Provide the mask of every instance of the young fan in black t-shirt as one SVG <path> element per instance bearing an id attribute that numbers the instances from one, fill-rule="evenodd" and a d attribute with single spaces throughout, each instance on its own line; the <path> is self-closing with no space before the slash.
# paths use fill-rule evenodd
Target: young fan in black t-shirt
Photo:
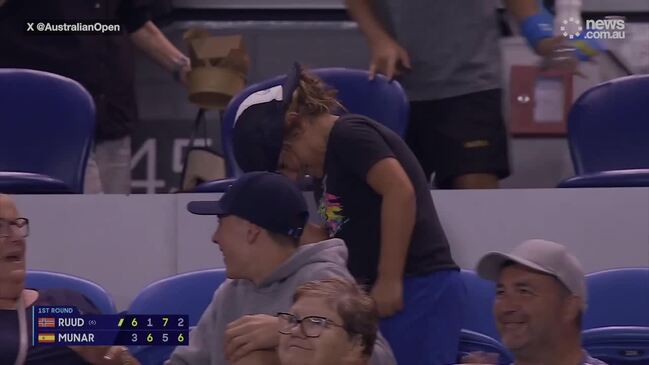
<path id="1" fill-rule="evenodd" d="M 444 232 L 439 222 L 422 168 L 403 140 L 388 128 L 364 116 L 350 114 L 336 115 L 343 108 L 335 98 L 335 91 L 328 89 L 321 80 L 303 71 L 297 64 L 282 85 L 250 95 L 241 105 L 237 113 L 234 132 L 234 149 L 238 164 L 244 171 L 263 170 L 278 170 L 297 181 L 308 174 L 320 181 L 319 211 L 323 221 L 323 236 L 343 238 L 349 250 L 349 270 L 360 283 L 368 285 L 382 317 L 381 330 L 392 346 L 398 362 L 405 364 L 438 364 L 455 362 L 465 293 Z"/>

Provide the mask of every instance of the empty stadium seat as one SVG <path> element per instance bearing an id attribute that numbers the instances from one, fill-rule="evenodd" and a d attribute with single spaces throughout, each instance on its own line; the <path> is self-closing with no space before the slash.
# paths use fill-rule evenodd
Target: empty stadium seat
<path id="1" fill-rule="evenodd" d="M 646 104 L 649 99 L 649 75 L 634 75 L 609 81 L 596 86 L 583 93 L 572 106 L 568 119 L 568 140 L 576 176 L 561 182 L 560 187 L 614 187 L 649 186 L 649 124 L 647 120 Z"/>
<path id="2" fill-rule="evenodd" d="M 107 291 L 97 284 L 86 279 L 66 274 L 46 271 L 28 270 L 26 274 L 26 287 L 36 289 L 60 288 L 73 290 L 84 295 L 88 299 L 100 310 L 102 314 L 116 314 L 116 309 L 112 297 Z"/>
<path id="3" fill-rule="evenodd" d="M 583 345 L 591 355 L 604 361 L 611 365 L 632 365 L 649 364 L 649 268 L 623 268 L 603 271 L 590 274 L 586 276 L 589 295 L 588 307 L 583 318 L 583 326 L 586 330 L 582 334 Z"/>
<path id="4" fill-rule="evenodd" d="M 588 306 L 583 318 L 583 328 L 587 329 L 611 326 L 636 326 L 649 327 L 649 268 L 621 268 L 592 273 L 586 276 L 588 292 Z"/>
<path id="5" fill-rule="evenodd" d="M 649 364 L 649 327 L 627 326 L 613 326 L 587 330 L 582 333 L 582 341 L 584 348 L 586 348 L 590 355 L 605 362 L 609 365 L 644 365 Z"/>
<path id="6" fill-rule="evenodd" d="M 0 69 L 0 110 L 2 114 L 0 123 L 0 192 L 17 194 L 26 193 L 82 193 L 85 170 L 88 158 L 94 138 L 95 120 L 95 112 L 93 100 L 86 90 L 78 83 L 62 76 L 40 71 L 20 69 Z"/>

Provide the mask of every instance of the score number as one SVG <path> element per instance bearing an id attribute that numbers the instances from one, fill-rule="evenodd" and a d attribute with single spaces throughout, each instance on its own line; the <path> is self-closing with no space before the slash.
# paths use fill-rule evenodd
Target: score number
<path id="1" fill-rule="evenodd" d="M 183 345 L 187 344 L 187 334 L 183 332 L 176 332 L 168 333 L 164 332 L 160 333 L 148 332 L 150 333 L 142 332 L 133 332 L 130 336 L 130 341 L 129 345 L 134 345 L 138 344 L 145 345 L 152 345 L 156 344 L 165 345 Z"/>
<path id="2" fill-rule="evenodd" d="M 118 322 L 118 327 L 120 328 L 129 327 L 133 329 L 153 329 L 157 330 L 174 329 L 188 329 L 187 318 L 189 316 L 176 316 L 178 315 L 171 316 L 157 315 L 155 316 L 126 316 L 125 318 L 121 318 Z"/>
<path id="3" fill-rule="evenodd" d="M 118 319 L 119 334 L 116 342 L 122 345 L 128 346 L 135 345 L 151 345 L 170 346 L 187 345 L 189 334 L 189 323 L 187 315 L 126 315 Z"/>

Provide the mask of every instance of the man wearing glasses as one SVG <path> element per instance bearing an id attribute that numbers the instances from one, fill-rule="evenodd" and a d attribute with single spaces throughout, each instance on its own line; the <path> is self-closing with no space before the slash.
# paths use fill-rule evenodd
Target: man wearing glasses
<path id="1" fill-rule="evenodd" d="M 280 320 L 276 313 L 289 311 L 295 291 L 302 284 L 312 281 L 339 277 L 348 280 L 353 280 L 346 267 L 347 250 L 343 241 L 335 239 L 299 246 L 300 238 L 308 218 L 308 209 L 302 193 L 292 181 L 282 175 L 266 172 L 251 172 L 240 177 L 218 201 L 190 202 L 187 208 L 191 213 L 202 215 L 216 215 L 220 223 L 212 238 L 222 252 L 228 280 L 217 290 L 212 301 L 202 316 L 196 328 L 190 333 L 189 346 L 178 347 L 166 364 L 173 365 L 278 364 L 277 349 L 280 339 Z M 370 365 L 396 364 L 386 341 L 380 338 L 372 348 Z"/>
<path id="2" fill-rule="evenodd" d="M 127 348 L 116 346 L 35 346 L 31 345 L 32 317 L 33 306 L 75 306 L 83 313 L 99 314 L 99 310 L 84 296 L 74 291 L 60 288 L 33 290 L 25 287 L 26 255 L 26 238 L 29 234 L 29 220 L 20 215 L 13 201 L 9 196 L 0 194 L 0 364 L 61 365 L 135 365 L 140 363 L 128 353 Z"/>

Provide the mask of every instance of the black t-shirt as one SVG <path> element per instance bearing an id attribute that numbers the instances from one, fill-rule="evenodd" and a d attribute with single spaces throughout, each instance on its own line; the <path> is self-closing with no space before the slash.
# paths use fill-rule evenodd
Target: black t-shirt
<path id="1" fill-rule="evenodd" d="M 135 69 L 132 45 L 127 35 L 138 30 L 150 19 L 149 8 L 151 0 L 7 0 L 0 8 L 0 68 L 26 68 L 50 72 L 74 79 L 85 87 L 93 97 L 96 109 L 97 121 L 96 133 L 98 140 L 106 140 L 124 137 L 132 131 L 137 118 L 137 107 L 135 99 L 134 76 Z M 26 32 L 26 22 L 52 21 L 85 22 L 120 22 L 122 32 L 118 34 L 31 34 Z"/>
<path id="2" fill-rule="evenodd" d="M 436 213 L 424 173 L 416 158 L 400 136 L 382 125 L 366 117 L 358 115 L 346 115 L 339 118 L 332 128 L 327 147 L 319 208 L 320 214 L 331 237 L 341 238 L 345 241 L 349 251 L 348 267 L 352 275 L 362 284 L 372 285 L 376 279 L 381 245 L 381 208 L 382 198 L 367 184 L 367 175 L 371 167 L 382 159 L 392 157 L 399 161 L 414 186 L 416 197 L 416 220 L 407 256 L 405 268 L 405 276 L 421 276 L 437 270 L 450 269 L 458 269 L 452 257 L 447 240 Z"/>
<path id="3" fill-rule="evenodd" d="M 39 296 L 33 305 L 26 309 L 26 315 L 28 331 L 29 346 L 26 365 L 85 365 L 89 364 L 79 355 L 68 347 L 60 346 L 31 346 L 32 330 L 32 311 L 34 306 L 54 306 L 63 305 L 75 306 L 84 314 L 100 314 L 99 310 L 84 296 L 74 291 L 63 289 L 44 289 L 39 291 Z M 13 310 L 0 310 L 0 364 L 14 364 L 17 355 L 19 344 L 19 328 L 17 312 Z"/>

